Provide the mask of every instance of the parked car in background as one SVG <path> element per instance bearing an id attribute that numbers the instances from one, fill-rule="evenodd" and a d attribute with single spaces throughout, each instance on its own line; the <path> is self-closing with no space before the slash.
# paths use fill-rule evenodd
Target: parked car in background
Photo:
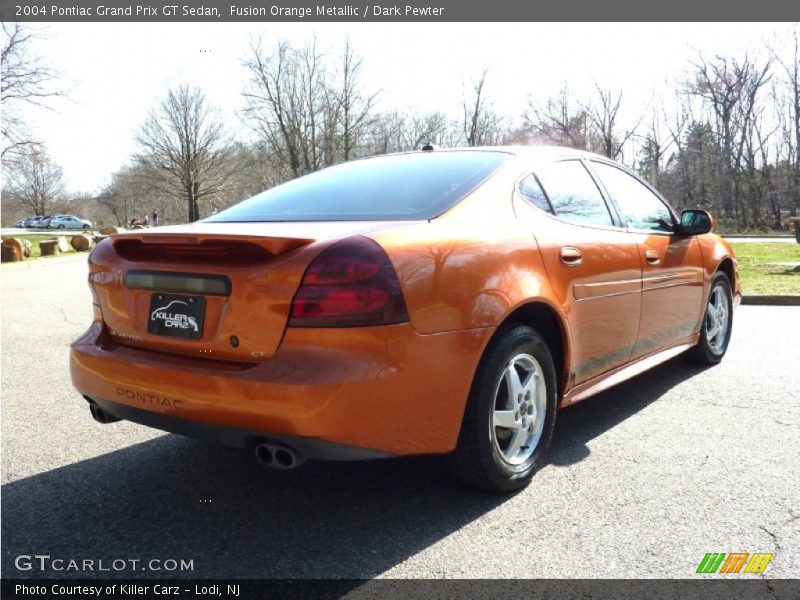
<path id="1" fill-rule="evenodd" d="M 41 228 L 49 228 L 50 223 L 54 216 L 45 216 L 38 226 Z M 58 216 L 60 215 L 55 215 Z"/>
<path id="2" fill-rule="evenodd" d="M 507 492 L 524 486 L 544 463 L 558 411 L 684 352 L 691 361 L 711 365 L 723 360 L 731 336 L 733 308 L 740 298 L 738 267 L 731 246 L 712 232 L 712 216 L 701 210 L 675 211 L 654 188 L 623 166 L 598 155 L 564 148 L 490 148 L 397 154 L 347 162 L 282 184 L 194 224 L 121 233 L 96 246 L 88 260 L 95 321 L 71 347 L 71 378 L 100 424 L 124 419 L 161 429 L 249 449 L 265 465 L 288 470 L 307 459 L 350 460 L 421 454 L 448 454 L 454 471 L 470 485 Z"/>
<path id="3" fill-rule="evenodd" d="M 43 216 L 37 216 L 33 217 L 29 225 L 27 225 L 31 228 L 41 228 L 45 226 L 44 223 L 47 217 Z"/>
<path id="4" fill-rule="evenodd" d="M 24 227 L 29 228 L 33 226 L 33 221 L 39 217 L 36 216 L 30 216 L 24 219 Z"/>
<path id="5" fill-rule="evenodd" d="M 51 217 L 48 227 L 52 229 L 87 229 L 91 228 L 92 224 L 90 221 L 76 217 L 72 215 L 59 215 Z"/>
<path id="6" fill-rule="evenodd" d="M 20 228 L 24 228 L 25 226 L 24 221 L 25 223 L 25 219 L 21 219 L 17 221 L 16 221 L 14 225 L 14 227 Z"/>

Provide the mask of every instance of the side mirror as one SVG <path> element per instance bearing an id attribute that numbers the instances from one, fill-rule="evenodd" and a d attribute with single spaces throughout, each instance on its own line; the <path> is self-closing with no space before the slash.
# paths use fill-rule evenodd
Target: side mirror
<path id="1" fill-rule="evenodd" d="M 713 219 L 709 213 L 703 210 L 693 209 L 682 211 L 681 218 L 681 233 L 688 236 L 699 235 L 710 232 L 713 227 Z"/>

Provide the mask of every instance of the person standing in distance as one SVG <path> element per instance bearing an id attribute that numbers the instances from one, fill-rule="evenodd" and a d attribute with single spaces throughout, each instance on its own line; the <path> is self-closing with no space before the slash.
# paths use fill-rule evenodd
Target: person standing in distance
<path id="1" fill-rule="evenodd" d="M 154 208 L 152 214 L 152 226 L 155 227 L 159 226 L 159 214 L 156 208 Z"/>

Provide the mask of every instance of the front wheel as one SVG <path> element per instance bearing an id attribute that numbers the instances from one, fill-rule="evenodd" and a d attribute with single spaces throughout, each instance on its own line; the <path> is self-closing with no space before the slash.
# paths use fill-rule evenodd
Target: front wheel
<path id="1" fill-rule="evenodd" d="M 58 228 L 61 229 L 65 229 L 65 225 L 61 224 L 63 225 L 59 225 Z"/>
<path id="2" fill-rule="evenodd" d="M 687 352 L 687 357 L 692 363 L 709 365 L 718 364 L 726 353 L 732 331 L 733 307 L 731 284 L 726 274 L 718 271 L 713 277 L 702 326 L 700 338 L 695 346 Z"/>
<path id="3" fill-rule="evenodd" d="M 453 471 L 465 483 L 491 491 L 508 492 L 522 488 L 529 483 L 533 475 L 544 463 L 552 439 L 557 403 L 557 389 L 554 363 L 546 342 L 533 328 L 519 324 L 505 326 L 498 332 L 481 359 L 470 393 L 457 446 L 450 458 Z"/>

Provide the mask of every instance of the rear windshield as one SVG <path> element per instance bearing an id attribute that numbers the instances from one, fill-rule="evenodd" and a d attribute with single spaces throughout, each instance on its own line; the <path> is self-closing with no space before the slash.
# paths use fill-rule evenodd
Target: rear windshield
<path id="1" fill-rule="evenodd" d="M 506 153 L 485 151 L 451 152 L 434 152 L 382 156 L 345 163 L 316 172 L 275 187 L 233 206 L 205 220 L 209 222 L 392 220 L 420 220 L 435 218 L 453 206 L 494 172 L 508 157 Z"/>

